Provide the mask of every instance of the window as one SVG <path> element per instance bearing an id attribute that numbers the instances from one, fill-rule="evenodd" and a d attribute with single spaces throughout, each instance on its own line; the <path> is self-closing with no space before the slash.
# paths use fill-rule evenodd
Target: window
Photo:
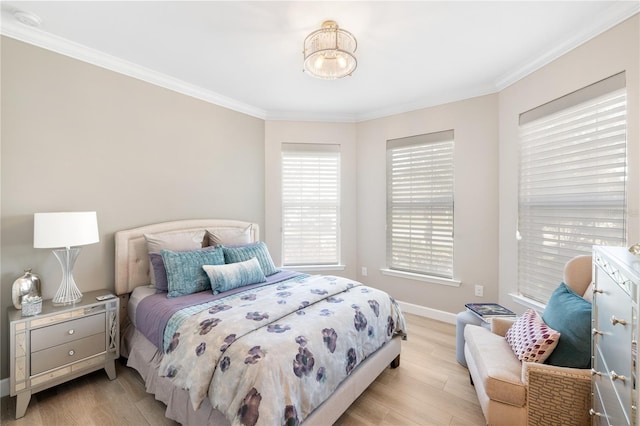
<path id="1" fill-rule="evenodd" d="M 453 279 L 454 181 L 454 172 L 453 159 L 454 147 L 453 130 L 440 132 L 387 141 L 387 261 L 389 269 L 406 272 Z"/>
<path id="2" fill-rule="evenodd" d="M 625 75 L 621 73 L 520 115 L 520 149 L 518 243 L 519 292 L 523 296 L 545 304 L 562 279 L 564 264 L 573 256 L 592 253 L 592 245 L 625 245 L 626 125 L 626 104 Z"/>
<path id="3" fill-rule="evenodd" d="M 282 143 L 282 220 L 283 266 L 323 265 L 338 265 L 340 261 L 340 225 L 339 221 L 340 209 L 340 145 Z"/>

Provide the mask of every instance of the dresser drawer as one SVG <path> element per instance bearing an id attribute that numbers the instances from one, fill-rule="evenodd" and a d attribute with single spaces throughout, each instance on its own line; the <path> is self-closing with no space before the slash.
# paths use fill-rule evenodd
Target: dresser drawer
<path id="1" fill-rule="evenodd" d="M 593 419 L 592 424 L 594 426 L 609 426 L 610 424 L 607 418 L 605 409 L 600 392 L 598 387 L 594 382 L 593 389 L 593 409 L 595 412 L 592 418 Z"/>
<path id="2" fill-rule="evenodd" d="M 31 374 L 36 375 L 43 372 L 98 354 L 105 351 L 106 345 L 106 338 L 103 325 L 101 333 L 39 351 L 31 353 Z"/>
<path id="3" fill-rule="evenodd" d="M 594 382 L 599 392 L 598 394 L 601 399 L 601 404 L 605 406 L 606 415 L 608 420 L 611 425 L 622 425 L 629 424 L 630 413 L 629 410 L 632 404 L 631 379 L 627 378 L 624 382 L 620 380 L 613 380 L 611 376 L 612 367 L 607 364 L 607 360 L 603 358 L 603 348 L 596 346 L 595 351 L 594 369 L 602 374 L 594 376 Z"/>
<path id="4" fill-rule="evenodd" d="M 596 411 L 602 415 L 596 417 L 594 424 L 599 425 L 625 426 L 630 424 L 626 417 L 621 405 L 615 394 L 610 387 L 610 381 L 606 376 L 599 379 L 596 379 L 595 392 L 599 400 L 595 403 Z"/>
<path id="5" fill-rule="evenodd" d="M 98 314 L 80 318 L 41 328 L 32 330 L 31 335 L 31 351 L 36 352 L 58 345 L 73 341 L 105 331 L 105 313 L 103 312 Z"/>
<path id="6" fill-rule="evenodd" d="M 626 293 L 606 274 L 601 270 L 597 270 L 597 288 L 603 292 L 594 295 L 594 302 L 597 306 L 594 327 L 603 334 L 594 336 L 596 343 L 599 347 L 610 371 L 614 370 L 617 374 L 624 375 L 628 380 L 631 376 L 631 353 L 633 308 Z M 613 323 L 612 318 L 626 321 L 626 325 Z"/>

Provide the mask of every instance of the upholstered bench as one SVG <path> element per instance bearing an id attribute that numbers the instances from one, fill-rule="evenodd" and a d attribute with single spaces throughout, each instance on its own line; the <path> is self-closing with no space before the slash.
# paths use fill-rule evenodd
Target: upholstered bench
<path id="1" fill-rule="evenodd" d="M 514 319 L 493 319 L 491 331 L 475 325 L 466 325 L 464 332 L 465 343 L 464 352 L 471 379 L 488 425 L 586 425 L 590 423 L 589 409 L 590 405 L 591 379 L 590 370 L 587 365 L 577 368 L 532 362 L 521 362 L 515 354 L 512 347 L 505 337 Z M 585 322 L 587 334 L 586 338 L 590 339 L 590 304 L 579 296 L 590 293 L 591 273 L 591 256 L 582 256 L 570 260 L 565 268 L 565 279 L 557 291 L 562 299 L 588 306 L 589 311 L 582 309 L 580 322 Z M 589 363 L 590 352 L 582 354 L 580 363 Z M 553 328 L 550 320 L 548 325 Z"/>
<path id="2" fill-rule="evenodd" d="M 465 342 L 464 337 L 464 330 L 467 325 L 474 325 L 481 326 L 488 329 L 491 329 L 491 325 L 481 319 L 475 314 L 468 310 L 460 312 L 456 315 L 456 359 L 458 363 L 467 368 L 467 365 L 464 354 L 464 346 Z"/>

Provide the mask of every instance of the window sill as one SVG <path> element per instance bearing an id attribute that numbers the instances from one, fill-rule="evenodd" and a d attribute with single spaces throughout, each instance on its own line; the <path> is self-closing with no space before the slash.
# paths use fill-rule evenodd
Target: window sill
<path id="1" fill-rule="evenodd" d="M 303 272 L 316 271 L 342 271 L 345 269 L 345 265 L 297 265 L 295 266 L 282 266 L 281 269 L 295 271 Z"/>
<path id="2" fill-rule="evenodd" d="M 531 308 L 541 313 L 545 310 L 546 305 L 534 300 L 515 293 L 509 293 L 509 294 L 514 302 L 527 308 Z"/>
<path id="3" fill-rule="evenodd" d="M 409 279 L 426 282 L 433 284 L 455 287 L 460 287 L 462 281 L 456 280 L 439 277 L 407 272 L 393 270 L 384 268 L 380 270 L 383 275 L 392 276 L 396 277 Z"/>

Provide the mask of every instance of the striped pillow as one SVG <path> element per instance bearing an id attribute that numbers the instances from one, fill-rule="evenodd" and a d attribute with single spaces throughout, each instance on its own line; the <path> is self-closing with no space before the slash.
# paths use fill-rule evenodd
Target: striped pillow
<path id="1" fill-rule="evenodd" d="M 202 268 L 203 265 L 224 264 L 224 254 L 220 248 L 211 248 L 192 251 L 178 252 L 164 249 L 160 252 L 163 260 L 167 275 L 168 289 L 168 298 L 178 297 L 206 290 L 211 288 L 211 284 L 207 275 Z"/>
<path id="2" fill-rule="evenodd" d="M 222 247 L 224 254 L 225 263 L 235 263 L 245 261 L 255 257 L 259 263 L 265 276 L 269 276 L 279 272 L 274 263 L 271 257 L 265 242 L 256 242 L 258 243 L 236 247 Z"/>

